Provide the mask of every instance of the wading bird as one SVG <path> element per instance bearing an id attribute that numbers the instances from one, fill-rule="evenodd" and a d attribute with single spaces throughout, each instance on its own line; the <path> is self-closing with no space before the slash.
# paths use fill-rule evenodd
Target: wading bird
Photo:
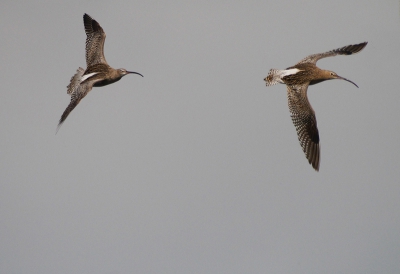
<path id="1" fill-rule="evenodd" d="M 57 131 L 72 111 L 89 92 L 94 87 L 99 87 L 111 84 L 120 80 L 124 76 L 128 74 L 137 74 L 143 77 L 143 75 L 137 72 L 132 72 L 122 68 L 118 69 L 115 69 L 109 66 L 104 56 L 104 44 L 106 35 L 99 23 L 87 14 L 84 14 L 83 18 L 85 31 L 87 36 L 86 41 L 86 60 L 87 68 L 85 71 L 83 68 L 79 67 L 75 75 L 71 78 L 70 83 L 67 87 L 67 93 L 71 96 L 71 100 L 61 117 L 58 124 Z"/>
<path id="2" fill-rule="evenodd" d="M 319 83 L 326 80 L 337 79 L 348 81 L 358 87 L 355 83 L 347 79 L 336 74 L 335 72 L 321 69 L 316 66 L 316 62 L 320 59 L 340 55 L 351 55 L 359 52 L 367 45 L 367 41 L 359 44 L 346 46 L 341 48 L 322 53 L 310 55 L 303 59 L 295 65 L 284 70 L 271 69 L 265 80 L 267 87 L 279 83 L 285 84 L 287 88 L 288 104 L 292 120 L 295 126 L 300 144 L 309 162 L 316 171 L 319 171 L 320 159 L 320 148 L 318 128 L 314 110 L 308 100 L 307 95 L 308 86 Z"/>

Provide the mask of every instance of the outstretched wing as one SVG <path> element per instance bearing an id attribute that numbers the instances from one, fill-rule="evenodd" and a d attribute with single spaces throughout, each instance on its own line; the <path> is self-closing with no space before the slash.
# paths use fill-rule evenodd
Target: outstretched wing
<path id="1" fill-rule="evenodd" d="M 63 123 L 67 118 L 69 115 L 73 110 L 79 103 L 91 90 L 95 81 L 88 81 L 78 86 L 76 90 L 71 94 L 71 100 L 69 104 L 63 113 L 59 121 L 58 127 L 57 128 L 57 132 Z"/>
<path id="2" fill-rule="evenodd" d="M 349 45 L 344 47 L 333 50 L 323 53 L 309 55 L 296 64 L 296 65 L 304 63 L 311 63 L 315 64 L 318 60 L 323 58 L 330 57 L 338 55 L 350 55 L 355 54 L 361 51 L 366 46 L 368 42 L 352 45 Z"/>
<path id="3" fill-rule="evenodd" d="M 302 84 L 304 85 L 288 86 L 287 87 L 288 104 L 294 126 L 295 126 L 300 144 L 304 152 L 306 157 L 315 170 L 318 171 L 320 162 L 320 151 L 319 136 L 315 114 L 315 113 L 310 104 L 307 97 L 307 93 L 308 83 Z"/>
<path id="4" fill-rule="evenodd" d="M 107 64 L 106 60 L 104 56 L 104 44 L 106 35 L 99 23 L 87 14 L 83 15 L 85 31 L 87 36 L 86 41 L 86 58 L 87 68 L 95 64 L 102 63 Z"/>

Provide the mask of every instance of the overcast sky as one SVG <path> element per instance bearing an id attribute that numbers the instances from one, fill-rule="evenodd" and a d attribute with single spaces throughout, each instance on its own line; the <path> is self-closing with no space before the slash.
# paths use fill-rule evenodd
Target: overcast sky
<path id="1" fill-rule="evenodd" d="M 27 274 L 241 273 L 400 273 L 400 112 L 399 63 L 400 29 L 399 2 L 394 0 L 374 1 L 356 0 L 320 1 L 197 1 L 19 1 L 3 0 L 0 6 L 0 71 L 1 89 L 0 114 L 0 273 Z M 359 88 L 345 81 L 327 81 L 308 88 L 309 99 L 316 113 L 321 141 L 320 172 L 315 172 L 304 156 L 290 117 L 284 85 L 266 87 L 263 79 L 271 68 L 285 69 L 310 54 L 323 52 L 368 40 L 368 46 L 357 55 L 326 58 L 318 62 L 319 67 L 331 70 L 355 82 Z M 129 75 L 115 84 L 93 89 L 71 114 L 55 136 L 58 120 L 69 102 L 66 86 L 78 67 L 86 67 L 84 54 L 85 36 L 82 17 L 85 12 L 98 21 L 106 32 L 105 55 L 110 66 L 140 72 L 145 76 Z"/>

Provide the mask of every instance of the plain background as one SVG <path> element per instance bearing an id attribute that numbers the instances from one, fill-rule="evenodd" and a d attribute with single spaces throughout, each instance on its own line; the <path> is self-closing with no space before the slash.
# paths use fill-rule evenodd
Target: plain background
<path id="1" fill-rule="evenodd" d="M 163 273 L 400 273 L 400 203 L 399 82 L 400 10 L 398 1 L 316 1 L 129 1 L 5 1 L 0 4 L 0 72 L 1 88 L 0 113 L 0 273 L 20 274 L 81 273 L 94 274 Z M 309 99 L 316 112 L 322 145 L 320 173 L 315 172 L 304 157 L 288 110 L 285 85 L 266 87 L 263 79 L 271 68 L 285 69 L 310 54 L 322 52 L 366 41 L 370 43 L 357 55 L 328 58 L 318 61 L 319 67 L 331 70 L 359 84 L 359 90 L 348 82 L 336 80 L 324 82 L 308 88 Z M 70 100 L 65 87 L 78 67 L 85 67 L 83 16 L 85 12 L 97 20 L 106 32 L 105 56 L 111 66 L 140 72 L 145 76 L 129 75 L 113 85 L 93 89 L 71 114 L 55 136 L 57 122 Z"/>

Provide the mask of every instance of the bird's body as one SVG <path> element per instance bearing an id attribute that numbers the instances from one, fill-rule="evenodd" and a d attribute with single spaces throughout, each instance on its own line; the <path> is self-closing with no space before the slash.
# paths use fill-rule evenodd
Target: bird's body
<path id="1" fill-rule="evenodd" d="M 124 76 L 128 74 L 137 74 L 143 77 L 140 73 L 128 71 L 124 69 L 115 69 L 109 66 L 104 56 L 104 44 L 106 36 L 105 33 L 97 21 L 93 19 L 85 13 L 83 17 L 85 30 L 87 36 L 86 41 L 86 57 L 87 69 L 79 68 L 74 76 L 71 78 L 70 83 L 67 87 L 67 93 L 71 95 L 71 99 L 70 103 L 62 115 L 58 125 L 57 131 L 71 112 L 89 92 L 94 87 L 99 87 L 111 84 L 117 82 Z"/>
<path id="2" fill-rule="evenodd" d="M 114 69 L 107 64 L 98 63 L 87 68 L 82 78 L 82 82 L 87 79 L 94 80 L 95 80 L 94 84 L 92 85 L 95 87 L 99 87 L 114 83 L 115 82 L 119 81 L 124 75 L 118 70 Z"/>
<path id="3" fill-rule="evenodd" d="M 334 72 L 317 68 L 316 63 L 319 59 L 339 55 L 351 55 L 359 52 L 368 44 L 365 42 L 360 44 L 347 46 L 323 53 L 310 55 L 303 59 L 295 65 L 284 70 L 271 69 L 268 75 L 265 79 L 267 87 L 278 83 L 287 84 L 287 89 L 288 103 L 291 117 L 296 129 L 300 143 L 306 157 L 315 170 L 319 171 L 320 157 L 320 148 L 318 128 L 314 110 L 308 100 L 307 95 L 308 86 L 316 84 L 326 80 L 337 79 L 345 80 L 352 83 L 358 87 L 355 83 L 338 75 Z"/>

